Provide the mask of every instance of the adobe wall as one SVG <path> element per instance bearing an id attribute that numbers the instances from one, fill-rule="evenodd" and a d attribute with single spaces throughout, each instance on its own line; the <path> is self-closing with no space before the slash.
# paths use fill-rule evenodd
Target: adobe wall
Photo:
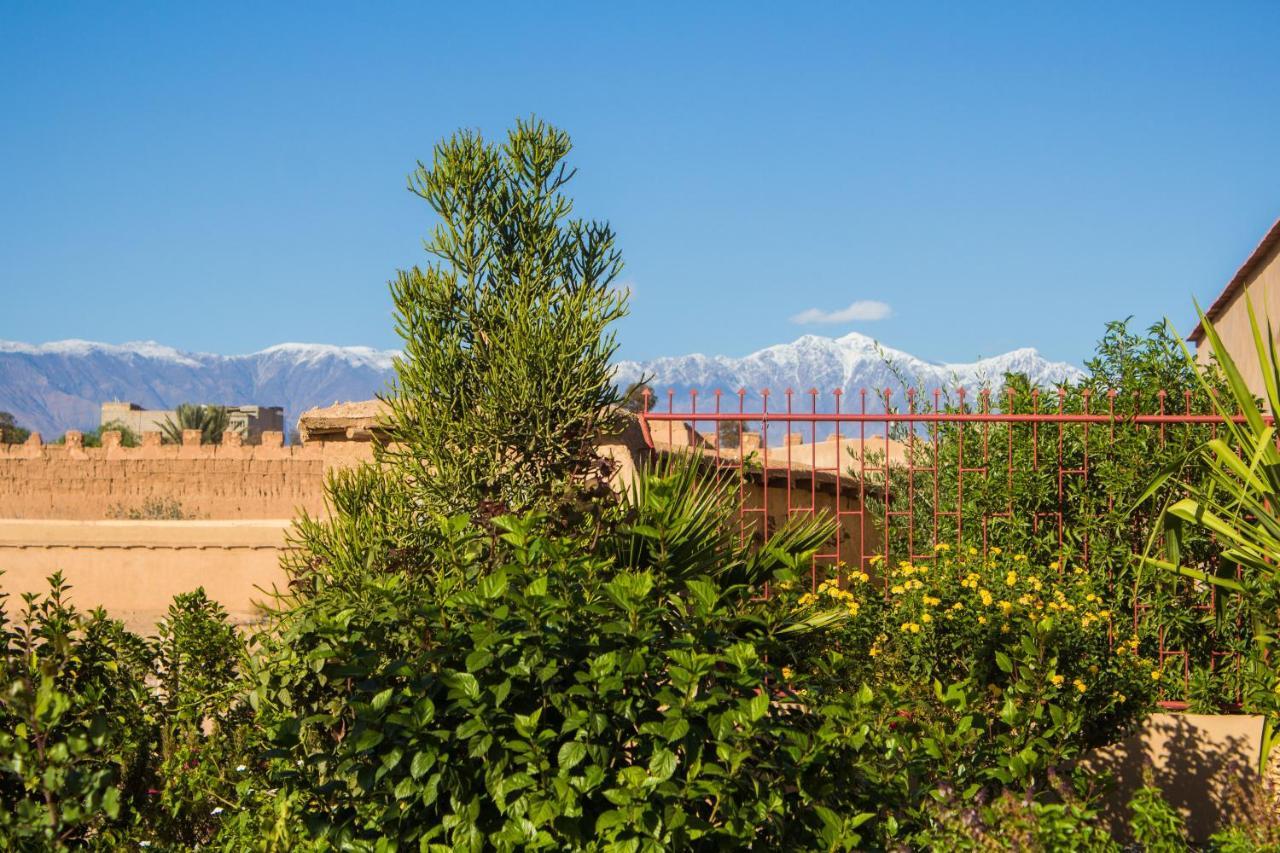
<path id="1" fill-rule="evenodd" d="M 84 612 L 100 605 L 134 631 L 152 633 L 155 623 L 164 616 L 174 595 L 200 588 L 225 607 L 237 625 L 254 621 L 260 613 L 256 603 L 267 599 L 266 591 L 286 585 L 286 577 L 279 564 L 292 522 L 285 520 L 163 521 L 0 520 L 0 591 L 10 594 L 5 606 L 12 618 L 22 606 L 21 594 L 48 592 L 47 576 L 61 570 L 71 586 L 70 601 Z"/>
<path id="2" fill-rule="evenodd" d="M 184 515 L 199 519 L 288 519 L 303 511 L 316 515 L 324 510 L 323 485 L 326 471 L 372 458 L 369 443 L 321 442 L 283 447 L 280 433 L 265 433 L 262 445 L 245 446 L 234 440 L 218 445 L 200 445 L 197 440 L 178 445 L 161 445 L 157 433 L 144 434 L 142 447 L 126 448 L 111 440 L 102 448 L 84 448 L 72 432 L 66 445 L 44 445 L 37 436 L 24 445 L 0 445 L 0 519 L 60 519 L 101 520 L 142 509 L 148 501 L 177 501 Z"/>

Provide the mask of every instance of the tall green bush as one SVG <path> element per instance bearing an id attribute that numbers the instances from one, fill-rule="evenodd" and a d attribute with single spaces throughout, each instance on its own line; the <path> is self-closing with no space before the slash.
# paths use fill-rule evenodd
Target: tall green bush
<path id="1" fill-rule="evenodd" d="M 575 172 L 564 162 L 572 148 L 568 134 L 535 120 L 517 122 L 502 144 L 490 143 L 477 132 L 462 132 L 436 146 L 431 166 L 421 164 L 410 180 L 410 187 L 440 218 L 425 247 L 435 261 L 400 272 L 391 286 L 403 354 L 396 362 L 395 393 L 388 398 L 391 446 L 382 459 L 413 480 L 433 509 L 449 512 L 520 512 L 537 506 L 556 482 L 589 474 L 592 441 L 600 430 L 610 428 L 611 408 L 622 401 L 613 385 L 611 360 L 616 348 L 609 325 L 625 313 L 625 297 L 614 285 L 623 264 L 609 225 L 570 217 L 575 206 L 565 191 Z"/>

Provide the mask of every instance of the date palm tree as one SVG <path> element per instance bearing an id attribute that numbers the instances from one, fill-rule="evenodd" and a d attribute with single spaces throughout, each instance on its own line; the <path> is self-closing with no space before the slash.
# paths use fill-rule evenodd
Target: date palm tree
<path id="1" fill-rule="evenodd" d="M 225 431 L 231 425 L 227 408 L 222 406 L 189 404 L 185 403 L 177 406 L 173 414 L 160 425 L 160 430 L 166 443 L 181 443 L 183 432 L 187 430 L 201 430 L 201 444 L 219 444 Z"/>

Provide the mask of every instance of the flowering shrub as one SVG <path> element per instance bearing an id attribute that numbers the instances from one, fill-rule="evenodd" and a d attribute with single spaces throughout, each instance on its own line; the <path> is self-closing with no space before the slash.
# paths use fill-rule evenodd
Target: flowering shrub
<path id="1" fill-rule="evenodd" d="M 1088 746 L 1110 742 L 1130 728 L 1151 705 L 1163 675 L 1157 663 L 1140 655 L 1138 640 L 1116 638 L 1118 620 L 1104 602 L 1097 580 L 1081 569 L 1057 565 L 1035 566 L 1024 556 L 992 548 L 985 558 L 974 549 L 955 550 L 943 543 L 932 561 L 902 562 L 891 568 L 876 560 L 864 571 L 845 571 L 843 579 L 832 576 L 807 593 L 794 586 L 780 591 L 783 602 L 804 612 L 840 604 L 849 616 L 823 671 L 813 673 L 815 688 L 834 693 L 859 684 L 896 684 L 941 709 L 942 686 L 955 685 L 968 696 L 968 724 L 979 731 L 968 760 L 955 767 L 975 783 L 1042 784 L 1045 772 Z"/>

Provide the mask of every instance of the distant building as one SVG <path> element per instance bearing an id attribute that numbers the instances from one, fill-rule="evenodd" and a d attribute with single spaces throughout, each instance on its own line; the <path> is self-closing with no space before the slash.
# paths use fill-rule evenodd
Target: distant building
<path id="1" fill-rule="evenodd" d="M 270 431 L 283 432 L 284 428 L 283 408 L 278 406 L 272 407 L 245 405 L 241 406 L 226 406 L 229 417 L 229 428 L 239 431 L 247 443 L 254 444 L 260 443 L 262 433 Z M 148 410 L 132 402 L 116 402 L 102 403 L 100 425 L 121 424 L 137 434 L 160 431 L 163 424 L 175 417 L 175 410 Z"/>
<path id="2" fill-rule="evenodd" d="M 1261 398 L 1265 393 L 1262 376 L 1250 327 L 1245 295 L 1251 300 L 1261 328 L 1265 330 L 1268 316 L 1274 328 L 1280 328 L 1280 220 L 1277 220 L 1205 313 L 1217 332 L 1250 389 Z M 1189 339 L 1197 346 L 1197 360 L 1206 364 L 1212 354 L 1201 325 L 1197 325 Z"/>

